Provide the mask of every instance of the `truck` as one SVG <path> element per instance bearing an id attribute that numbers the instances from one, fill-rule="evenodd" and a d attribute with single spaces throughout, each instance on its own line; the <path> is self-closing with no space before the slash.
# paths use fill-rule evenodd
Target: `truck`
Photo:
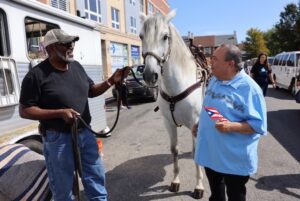
<path id="1" fill-rule="evenodd" d="M 47 58 L 47 54 L 43 45 L 43 40 L 47 31 L 56 28 L 60 28 L 72 35 L 77 35 L 81 38 L 76 44 L 74 51 L 74 57 L 85 69 L 87 73 L 95 83 L 103 81 L 103 73 L 101 51 L 101 35 L 99 25 L 95 22 L 81 18 L 61 10 L 52 7 L 34 0 L 0 0 L 0 145 L 9 144 L 20 143 L 39 153 L 42 153 L 42 138 L 38 131 L 38 122 L 20 118 L 18 106 L 19 108 L 20 85 L 26 73 L 38 63 Z M 91 125 L 94 130 L 99 131 L 104 130 L 107 126 L 105 111 L 105 100 L 103 96 L 96 97 L 98 98 L 89 99 L 89 103 L 92 119 Z"/>

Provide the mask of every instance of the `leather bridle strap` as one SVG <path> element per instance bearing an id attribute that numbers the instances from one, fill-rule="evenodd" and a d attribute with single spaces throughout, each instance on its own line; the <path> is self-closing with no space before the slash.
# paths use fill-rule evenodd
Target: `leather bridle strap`
<path id="1" fill-rule="evenodd" d="M 152 52 L 148 52 L 142 53 L 142 55 L 144 59 L 144 64 L 146 60 L 146 57 L 150 55 L 151 56 L 152 56 L 156 59 L 158 63 L 161 68 L 161 73 L 163 76 L 163 66 L 166 61 L 168 61 L 169 58 L 171 53 L 171 38 L 172 40 L 171 34 L 171 30 L 169 25 L 169 30 L 168 45 L 168 49 L 167 53 L 162 56 L 161 57 L 156 54 L 157 53 Z"/>
<path id="2" fill-rule="evenodd" d="M 204 80 L 202 78 L 200 81 L 192 85 L 186 89 L 186 90 L 179 94 L 175 96 L 170 96 L 161 89 L 160 90 L 160 94 L 164 100 L 165 100 L 170 103 L 170 109 L 172 117 L 174 122 L 177 127 L 181 127 L 181 125 L 177 123 L 174 116 L 175 106 L 176 103 L 182 100 L 192 93 L 195 90 L 201 86 L 202 82 L 204 82 Z"/>

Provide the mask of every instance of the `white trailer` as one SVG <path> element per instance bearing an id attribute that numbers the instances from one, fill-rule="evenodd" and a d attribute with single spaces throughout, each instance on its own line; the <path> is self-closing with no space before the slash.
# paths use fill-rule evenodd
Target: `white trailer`
<path id="1" fill-rule="evenodd" d="M 34 0 L 0 0 L 0 144 L 5 144 L 22 143 L 33 149 L 41 149 L 41 138 L 37 130 L 38 122 L 24 119 L 19 117 L 18 105 L 20 92 L 20 85 L 26 73 L 37 63 L 46 58 L 46 53 L 43 46 L 43 39 L 46 32 L 53 28 L 60 28 L 73 35 L 79 35 L 80 39 L 76 44 L 74 52 L 75 59 L 81 63 L 90 77 L 97 83 L 102 81 L 103 77 L 103 72 L 101 54 L 101 44 L 100 31 L 98 25 L 92 21 L 86 20 L 49 6 Z M 92 118 L 92 128 L 98 132 L 106 128 L 105 103 L 104 97 L 100 96 L 89 100 L 90 109 Z"/>

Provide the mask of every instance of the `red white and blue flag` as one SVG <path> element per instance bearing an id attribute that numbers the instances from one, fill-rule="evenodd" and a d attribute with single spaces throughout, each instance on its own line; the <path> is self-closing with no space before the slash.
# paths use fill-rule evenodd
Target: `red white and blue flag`
<path id="1" fill-rule="evenodd" d="M 224 116 L 223 118 L 223 114 L 222 116 L 217 109 L 213 107 L 204 107 L 205 110 L 212 120 L 227 121 L 228 121 Z"/>

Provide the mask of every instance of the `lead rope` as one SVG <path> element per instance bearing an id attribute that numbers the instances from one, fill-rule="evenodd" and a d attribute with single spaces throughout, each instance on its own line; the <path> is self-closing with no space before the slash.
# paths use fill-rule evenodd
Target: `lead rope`
<path id="1" fill-rule="evenodd" d="M 73 187 L 74 195 L 77 200 L 80 201 L 80 196 L 79 179 L 79 175 L 81 178 L 82 174 L 82 167 L 81 162 L 80 151 L 78 145 L 78 129 L 77 131 L 78 124 L 78 120 L 75 116 L 75 119 L 73 123 L 71 128 L 72 138 L 73 155 L 74 161 L 74 171 L 75 171 Z"/>

